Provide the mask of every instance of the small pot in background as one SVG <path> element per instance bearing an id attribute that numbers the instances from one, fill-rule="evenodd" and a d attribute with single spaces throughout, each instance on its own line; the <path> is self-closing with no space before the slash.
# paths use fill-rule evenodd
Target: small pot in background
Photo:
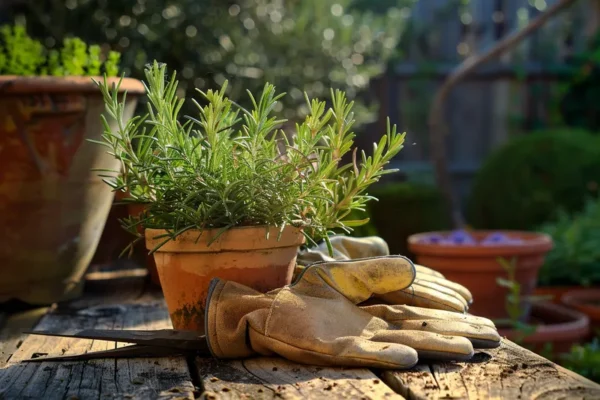
<path id="1" fill-rule="evenodd" d="M 587 316 L 579 312 L 566 307 L 549 303 L 537 303 L 532 305 L 531 312 L 531 319 L 530 324 L 536 325 L 536 329 L 534 333 L 525 337 L 522 341 L 522 345 L 537 353 L 543 353 L 548 343 L 552 344 L 552 356 L 570 351 L 572 345 L 583 342 L 588 337 L 589 331 L 589 320 Z M 499 330 L 500 335 L 506 337 L 511 340 L 517 340 L 521 332 L 511 329 L 504 329 L 500 327 Z"/>
<path id="2" fill-rule="evenodd" d="M 600 288 L 582 288 L 567 292 L 560 298 L 563 304 L 584 314 L 590 319 L 590 324 L 593 330 L 600 329 Z"/>
<path id="3" fill-rule="evenodd" d="M 563 304 L 562 300 L 562 296 L 566 293 L 570 291 L 576 290 L 581 288 L 581 286 L 539 286 L 535 288 L 534 293 L 535 296 L 541 296 L 548 297 L 547 301 L 556 304 Z"/>

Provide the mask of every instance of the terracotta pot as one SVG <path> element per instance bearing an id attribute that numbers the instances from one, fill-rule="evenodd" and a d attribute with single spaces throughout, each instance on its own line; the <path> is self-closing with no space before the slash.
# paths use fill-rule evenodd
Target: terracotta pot
<path id="1" fill-rule="evenodd" d="M 160 286 L 160 281 L 154 257 L 153 255 L 148 253 L 148 252 L 145 248 L 143 241 L 141 241 L 136 244 L 140 244 L 137 249 L 141 254 L 143 251 L 144 257 L 145 265 L 149 273 L 152 282 L 156 285 Z M 128 214 L 131 216 L 138 216 L 145 211 L 145 206 L 142 204 L 129 203 L 127 206 Z M 144 230 L 142 226 L 138 226 L 137 229 L 138 233 L 144 234 Z"/>
<path id="2" fill-rule="evenodd" d="M 204 313 L 209 284 L 214 277 L 237 282 L 261 292 L 266 292 L 291 283 L 298 249 L 305 241 L 302 230 L 286 226 L 278 242 L 278 229 L 271 228 L 267 240 L 265 227 L 239 227 L 230 230 L 223 234 L 208 247 L 208 243 L 218 234 L 219 230 L 208 230 L 199 235 L 199 231 L 188 231 L 162 246 L 154 255 L 160 280 L 174 328 L 204 332 Z M 165 234 L 165 230 L 146 229 L 145 233 L 147 249 L 153 249 L 165 240 L 156 236 Z"/>
<path id="3" fill-rule="evenodd" d="M 587 316 L 581 313 L 562 306 L 549 303 L 537 303 L 532 305 L 531 318 L 530 324 L 537 324 L 536 332 L 524 338 L 522 342 L 523 345 L 538 353 L 543 352 L 547 343 L 552 343 L 552 352 L 554 355 L 565 352 L 568 352 L 573 344 L 580 343 L 585 340 L 589 332 L 589 320 Z M 518 339 L 520 333 L 511 329 L 499 329 L 500 335 L 512 340 Z"/>
<path id="4" fill-rule="evenodd" d="M 90 143 L 87 139 L 99 140 L 103 131 L 100 115 L 104 110 L 104 103 L 99 89 L 89 77 L 32 77 L 0 76 L 0 183 L 0 258 L 2 265 L 0 276 L 0 301 L 16 298 L 33 304 L 45 304 L 77 297 L 82 291 L 82 278 L 96 249 L 113 200 L 113 192 L 92 169 L 98 168 L 115 169 L 119 167 L 118 161 L 108 154 L 105 147 Z M 144 93 L 143 83 L 126 78 L 119 89 L 128 91 L 125 117 L 129 118 L 134 112 L 138 96 Z M 109 83 L 118 81 L 112 78 Z"/>
<path id="5" fill-rule="evenodd" d="M 448 279 L 464 285 L 472 292 L 474 299 L 470 312 L 474 314 L 494 319 L 508 318 L 505 305 L 507 289 L 497 284 L 497 277 L 507 278 L 507 274 L 497 259 L 501 257 L 509 261 L 516 259 L 516 267 L 515 279 L 521 284 L 521 292 L 523 296 L 531 295 L 536 286 L 538 272 L 544 261 L 545 254 L 552 248 L 552 241 L 549 236 L 536 233 L 516 231 L 493 231 L 502 233 L 511 238 L 523 240 L 521 244 L 499 245 L 446 245 L 421 243 L 422 239 L 431 234 L 442 235 L 447 235 L 451 232 L 433 232 L 411 235 L 408 240 L 409 248 L 416 256 L 416 262 L 441 272 Z M 476 231 L 468 233 L 478 242 L 493 232 L 489 231 Z"/>
<path id="6" fill-rule="evenodd" d="M 574 309 L 588 316 L 591 325 L 593 329 L 600 329 L 600 288 L 583 288 L 567 292 L 562 296 L 561 300 L 565 305 Z"/>
<path id="7" fill-rule="evenodd" d="M 564 294 L 570 291 L 575 290 L 581 288 L 581 286 L 538 286 L 534 291 L 534 296 L 552 296 L 548 301 L 554 304 L 563 304 L 561 299 Z"/>

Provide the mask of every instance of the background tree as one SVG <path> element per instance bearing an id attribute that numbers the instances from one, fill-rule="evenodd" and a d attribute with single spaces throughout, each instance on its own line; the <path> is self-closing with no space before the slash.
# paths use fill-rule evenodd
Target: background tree
<path id="1" fill-rule="evenodd" d="M 229 79 L 232 98 L 247 106 L 246 90 L 256 91 L 268 81 L 287 94 L 282 103 L 285 118 L 299 119 L 307 112 L 303 92 L 312 97 L 328 98 L 330 87 L 344 89 L 352 99 L 364 92 L 371 79 L 384 73 L 388 61 L 394 54 L 410 13 L 405 12 L 416 0 L 394 0 L 372 11 L 363 7 L 355 8 L 351 0 L 324 1 L 320 0 L 159 0 L 24 0 L 8 6 L 14 17 L 27 23 L 29 32 L 35 37 L 44 38 L 47 45 L 54 46 L 70 35 L 81 37 L 85 41 L 99 43 L 123 53 L 122 64 L 129 76 L 141 78 L 144 65 L 154 59 L 164 62 L 178 72 L 182 88 L 190 96 L 195 86 L 203 90 L 220 86 L 225 79 Z M 375 116 L 375 104 L 359 101 L 356 110 L 358 123 L 370 122 Z"/>

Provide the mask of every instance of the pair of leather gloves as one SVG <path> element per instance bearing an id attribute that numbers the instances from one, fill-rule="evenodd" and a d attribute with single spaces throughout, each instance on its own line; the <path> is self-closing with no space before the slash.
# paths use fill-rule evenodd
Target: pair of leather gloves
<path id="1" fill-rule="evenodd" d="M 371 367 L 394 369 L 411 368 L 420 359 L 465 361 L 472 357 L 476 348 L 494 348 L 500 344 L 500 336 L 491 320 L 466 314 L 472 300 L 470 292 L 462 286 L 447 280 L 440 274 L 426 267 L 415 265 L 406 257 L 389 255 L 387 244 L 377 237 L 359 239 L 340 236 L 331 239 L 335 257 L 329 257 L 324 246 L 301 252 L 298 257 L 297 275 L 292 284 L 265 294 L 233 282 L 215 279 L 211 282 L 206 309 L 206 335 L 210 350 L 216 358 L 241 358 L 259 355 L 269 356 L 278 355 L 299 363 L 328 366 Z"/>

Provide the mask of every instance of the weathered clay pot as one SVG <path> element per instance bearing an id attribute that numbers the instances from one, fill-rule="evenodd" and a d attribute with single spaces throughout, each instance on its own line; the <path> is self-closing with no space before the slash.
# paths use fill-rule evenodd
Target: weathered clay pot
<path id="1" fill-rule="evenodd" d="M 552 247 L 552 240 L 549 236 L 537 233 L 516 231 L 493 231 L 499 232 L 511 238 L 523 240 L 521 244 L 483 245 L 478 244 L 468 245 L 447 245 L 423 243 L 421 239 L 433 234 L 446 236 L 451 232 L 433 232 L 411 235 L 408 240 L 410 251 L 416 255 L 416 262 L 440 272 L 448 279 L 464 285 L 472 292 L 474 302 L 470 309 L 473 314 L 495 319 L 502 319 L 508 317 L 505 304 L 506 300 L 507 289 L 497 284 L 497 277 L 507 278 L 507 274 L 497 258 L 503 258 L 510 262 L 515 257 L 516 267 L 515 279 L 521 284 L 521 296 L 527 296 L 533 294 L 537 281 L 538 272 L 544 261 L 545 255 Z M 493 232 L 486 231 L 475 231 L 470 233 L 478 242 Z"/>
<path id="2" fill-rule="evenodd" d="M 113 195 L 111 190 L 92 169 L 98 168 L 115 169 L 119 167 L 118 161 L 106 153 L 106 148 L 86 141 L 90 139 L 99 140 L 103 131 L 100 115 L 104 110 L 104 103 L 99 89 L 89 77 L 30 77 L 0 76 L 0 261 L 0 301 L 16 298 L 29 303 L 46 304 L 76 297 L 81 293 L 83 276 L 94 253 L 112 203 Z M 137 97 L 145 92 L 142 82 L 126 78 L 121 85 L 121 91 L 128 90 L 128 102 L 124 113 L 127 118 L 133 115 Z"/>
<path id="3" fill-rule="evenodd" d="M 573 344 L 584 342 L 589 332 L 589 320 L 587 316 L 581 313 L 562 306 L 549 303 L 537 303 L 532 305 L 532 309 L 529 323 L 536 326 L 536 331 L 523 339 L 523 345 L 538 353 L 544 352 L 546 344 L 551 342 L 553 355 L 569 351 Z M 510 329 L 504 329 L 500 328 L 499 332 L 501 336 L 506 336 L 508 339 L 515 340 L 519 338 L 520 332 Z"/>
<path id="4" fill-rule="evenodd" d="M 162 246 L 154 255 L 161 284 L 174 328 L 204 332 L 204 315 L 209 283 L 215 277 L 243 284 L 261 292 L 266 292 L 289 284 L 292 278 L 298 249 L 305 241 L 304 235 L 300 229 L 287 226 L 278 241 L 278 229 L 271 228 L 267 240 L 265 227 L 242 227 L 230 229 L 208 246 L 209 242 L 218 234 L 219 230 L 206 230 L 200 236 L 198 231 L 188 231 Z M 153 249 L 166 239 L 157 237 L 167 233 L 163 230 L 146 229 L 145 235 L 147 249 Z"/>
<path id="5" fill-rule="evenodd" d="M 561 300 L 565 305 L 578 311 L 588 316 L 591 325 L 593 329 L 600 329 L 600 288 L 594 287 L 596 288 L 583 288 L 567 292 L 562 296 Z"/>

